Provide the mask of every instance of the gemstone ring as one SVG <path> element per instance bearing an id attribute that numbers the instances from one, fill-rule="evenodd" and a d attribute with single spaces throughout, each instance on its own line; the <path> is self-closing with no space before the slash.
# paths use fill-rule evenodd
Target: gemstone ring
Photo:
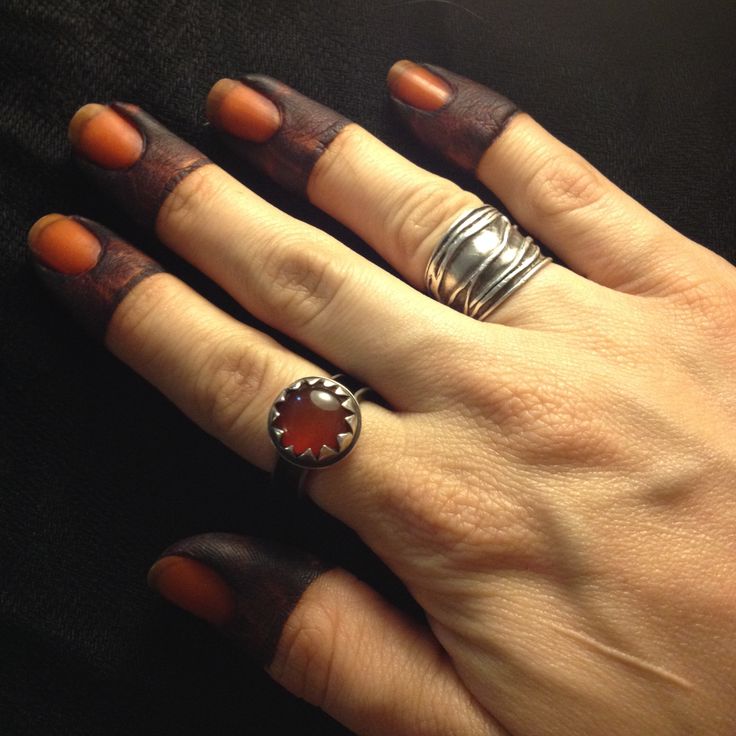
<path id="1" fill-rule="evenodd" d="M 361 413 L 358 399 L 359 391 L 354 392 L 334 377 L 307 377 L 299 379 L 282 390 L 273 403 L 269 412 L 268 427 L 269 435 L 278 453 L 278 461 L 274 470 L 273 479 L 275 484 L 295 484 L 300 489 L 307 471 L 327 467 L 343 459 L 354 447 L 361 430 Z"/>

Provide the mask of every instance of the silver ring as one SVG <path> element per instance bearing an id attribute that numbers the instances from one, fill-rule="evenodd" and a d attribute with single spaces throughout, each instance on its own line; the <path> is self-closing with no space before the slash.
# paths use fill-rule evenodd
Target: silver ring
<path id="1" fill-rule="evenodd" d="M 428 292 L 439 301 L 478 320 L 484 319 L 545 265 L 551 262 L 551 258 L 543 256 L 538 245 L 529 237 L 523 236 L 510 220 L 491 205 L 484 205 L 461 216 L 449 229 L 437 246 L 429 260 L 425 274 L 425 282 Z"/>

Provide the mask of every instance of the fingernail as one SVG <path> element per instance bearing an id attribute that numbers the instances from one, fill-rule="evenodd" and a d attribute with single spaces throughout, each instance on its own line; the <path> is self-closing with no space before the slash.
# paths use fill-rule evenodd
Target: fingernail
<path id="1" fill-rule="evenodd" d="M 423 67 L 409 60 L 402 60 L 395 63 L 388 72 L 387 82 L 391 95 L 397 99 L 411 106 L 421 110 L 432 111 L 439 109 L 449 100 L 452 92 L 450 85 L 444 80 Z"/>
<path id="2" fill-rule="evenodd" d="M 97 265 L 101 252 L 101 245 L 99 240 L 93 233 L 78 222 L 59 214 L 49 214 L 39 219 L 31 228 L 28 234 L 28 243 L 32 252 L 41 264 L 57 272 L 67 275 L 77 275 L 85 273 Z"/>
<path id="3" fill-rule="evenodd" d="M 187 538 L 169 547 L 154 564 L 148 574 L 149 585 L 174 604 L 214 624 L 225 634 L 233 639 L 261 664 L 268 665 L 272 660 L 285 623 L 307 587 L 329 567 L 310 555 L 272 542 L 222 533 L 210 533 Z"/>
<path id="4" fill-rule="evenodd" d="M 125 169 L 133 165 L 141 156 L 143 149 L 143 139 L 139 130 L 128 120 L 108 106 L 95 103 L 90 103 L 79 109 L 70 121 L 68 133 L 70 141 L 76 153 L 103 168 L 113 170 Z"/>
<path id="5" fill-rule="evenodd" d="M 192 614 L 217 626 L 223 626 L 233 619 L 235 612 L 235 601 L 231 590 L 222 578 L 210 568 L 198 561 L 181 556 L 172 555 L 161 558 L 152 566 L 148 574 L 148 584 L 167 600 Z"/>
<path id="6" fill-rule="evenodd" d="M 213 125 L 234 136 L 251 142 L 262 143 L 267 141 L 274 135 L 281 125 L 281 115 L 275 104 L 262 94 L 238 81 L 226 78 L 219 81 L 211 88 L 207 100 L 207 117 Z"/>

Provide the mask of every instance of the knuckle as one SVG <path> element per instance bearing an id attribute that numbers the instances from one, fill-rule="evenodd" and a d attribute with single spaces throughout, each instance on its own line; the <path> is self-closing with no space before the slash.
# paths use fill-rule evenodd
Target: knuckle
<path id="1" fill-rule="evenodd" d="M 261 293 L 262 299 L 269 310 L 279 315 L 279 321 L 286 324 L 292 329 L 304 329 L 330 311 L 348 278 L 347 265 L 340 259 L 334 257 L 334 251 L 314 232 L 309 233 L 302 231 L 297 233 L 276 235 L 272 242 L 264 244 L 265 256 L 256 286 Z"/>
<path id="2" fill-rule="evenodd" d="M 596 169 L 574 153 L 570 152 L 544 158 L 536 167 L 525 187 L 526 202 L 539 217 L 553 217 L 570 214 L 596 205 L 603 199 L 606 189 L 603 177 Z"/>
<path id="3" fill-rule="evenodd" d="M 603 457 L 611 453 L 607 446 L 605 426 L 596 421 L 589 397 L 597 395 L 595 388 L 588 386 L 589 392 L 560 379 L 554 380 L 549 378 L 535 385 L 527 384 L 515 387 L 513 395 L 509 395 L 495 407 L 495 420 L 502 424 L 517 453 L 534 464 L 599 464 Z"/>
<path id="4" fill-rule="evenodd" d="M 421 421 L 422 448 L 412 445 L 405 450 L 397 467 L 410 468 L 412 472 L 393 472 L 380 496 L 381 514 L 401 520 L 401 525 L 393 534 L 393 543 L 403 548 L 428 551 L 434 559 L 438 550 L 442 552 L 442 561 L 450 566 L 462 564 L 465 569 L 475 558 L 487 565 L 489 558 L 528 557 L 533 551 L 530 538 L 528 514 L 504 474 L 501 454 L 487 444 L 480 463 L 469 462 L 467 441 L 453 440 L 455 433 L 447 428 L 454 420 L 447 415 L 442 423 Z M 437 462 L 437 455 L 426 454 L 441 446 L 441 462 Z"/>
<path id="5" fill-rule="evenodd" d="M 475 195 L 462 189 L 450 181 L 437 177 L 433 177 L 428 181 L 422 179 L 408 186 L 387 218 L 387 232 L 391 249 L 398 254 L 402 261 L 410 262 L 416 257 L 427 258 L 429 253 L 462 210 L 478 206 L 482 203 Z"/>
<path id="6" fill-rule="evenodd" d="M 219 171 L 213 166 L 206 166 L 192 172 L 178 183 L 165 199 L 161 207 L 157 220 L 157 226 L 164 222 L 166 226 L 176 232 L 191 227 L 204 217 L 208 217 L 207 212 L 213 208 L 213 204 L 224 197 L 230 196 L 226 179 L 218 175 Z"/>
<path id="7" fill-rule="evenodd" d="M 736 283 L 724 283 L 720 280 L 706 277 L 696 277 L 690 274 L 678 281 L 675 289 L 671 289 L 671 300 L 688 313 L 688 321 L 700 332 L 710 334 L 715 331 L 716 336 L 730 337 L 736 327 Z"/>
<path id="8" fill-rule="evenodd" d="M 269 384 L 268 378 L 278 374 L 279 370 L 270 354 L 263 350 L 243 345 L 241 341 L 235 339 L 203 346 L 206 355 L 194 379 L 193 397 L 198 420 L 206 429 L 219 438 L 227 438 L 235 435 L 246 439 L 254 433 L 258 419 L 266 415 L 266 404 L 272 398 L 266 389 Z"/>
<path id="9" fill-rule="evenodd" d="M 499 452 L 513 461 L 540 468 L 574 466 L 598 467 L 624 461 L 627 446 L 617 429 L 617 423 L 612 416 L 611 399 L 615 396 L 625 399 L 624 372 L 619 380 L 611 372 L 609 359 L 605 356 L 595 361 L 592 351 L 583 376 L 578 369 L 572 347 L 571 353 L 560 353 L 560 360 L 570 366 L 568 370 L 548 371 L 541 367 L 535 369 L 531 365 L 522 373 L 510 365 L 507 372 L 499 372 L 491 389 L 479 390 L 478 384 L 468 389 L 472 401 L 464 403 L 465 418 L 474 421 L 482 433 L 493 429 L 498 439 Z"/>
<path id="10" fill-rule="evenodd" d="M 146 338 L 156 328 L 152 324 L 149 328 L 149 323 L 154 322 L 158 313 L 175 307 L 180 293 L 175 278 L 164 271 L 146 279 L 127 294 L 114 311 L 107 333 L 107 339 L 117 342 L 125 341 L 126 343 L 135 342 L 139 352 L 148 352 L 153 342 Z"/>

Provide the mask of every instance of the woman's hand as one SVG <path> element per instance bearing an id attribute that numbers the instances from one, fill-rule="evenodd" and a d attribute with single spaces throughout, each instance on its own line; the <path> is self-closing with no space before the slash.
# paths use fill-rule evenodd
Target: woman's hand
<path id="1" fill-rule="evenodd" d="M 667 735 L 732 736 L 736 723 L 736 389 L 736 269 L 659 221 L 502 96 L 444 70 L 399 62 L 388 77 L 394 104 L 417 136 L 480 177 L 521 224 L 569 266 L 547 265 L 482 323 L 420 294 L 430 253 L 457 216 L 481 204 L 475 196 L 405 160 L 358 126 L 273 80 L 257 76 L 217 82 L 208 98 L 208 117 L 235 151 L 348 226 L 394 267 L 406 283 L 356 255 L 328 235 L 272 207 L 133 105 L 85 106 L 72 119 L 70 136 L 81 166 L 135 218 L 154 227 L 158 238 L 229 291 L 249 312 L 374 388 L 392 408 L 363 403 L 363 433 L 353 454 L 327 471 L 310 473 L 306 489 L 315 503 L 353 528 L 401 578 L 427 614 L 428 628 L 414 627 L 358 580 L 303 553 L 232 535 L 210 534 L 184 540 L 163 553 L 149 579 L 169 599 L 222 627 L 248 649 L 289 690 L 317 704 L 360 734 Z M 28 236 L 43 279 L 113 352 L 162 390 L 195 421 L 251 462 L 269 471 L 276 459 L 265 425 L 269 406 L 283 386 L 323 370 L 211 305 L 132 246 L 95 223 L 50 214 L 35 224 Z"/>

